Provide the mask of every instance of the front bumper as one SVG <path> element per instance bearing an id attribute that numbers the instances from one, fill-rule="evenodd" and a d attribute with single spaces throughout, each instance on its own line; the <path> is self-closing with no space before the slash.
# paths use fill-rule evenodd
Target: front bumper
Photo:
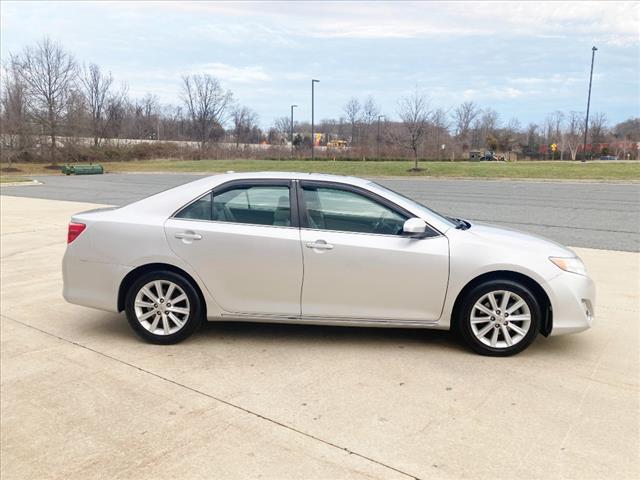
<path id="1" fill-rule="evenodd" d="M 551 335 L 560 335 L 581 332 L 591 327 L 595 317 L 595 284 L 589 277 L 567 272 L 563 272 L 545 284 L 545 288 L 551 302 L 553 313 L 553 323 Z"/>

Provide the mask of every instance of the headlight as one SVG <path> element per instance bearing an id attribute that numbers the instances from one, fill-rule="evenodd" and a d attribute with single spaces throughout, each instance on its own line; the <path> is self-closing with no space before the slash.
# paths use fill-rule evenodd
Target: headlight
<path id="1" fill-rule="evenodd" d="M 549 260 L 555 264 L 556 266 L 565 271 L 585 276 L 587 275 L 586 269 L 582 261 L 577 257 L 549 257 Z"/>

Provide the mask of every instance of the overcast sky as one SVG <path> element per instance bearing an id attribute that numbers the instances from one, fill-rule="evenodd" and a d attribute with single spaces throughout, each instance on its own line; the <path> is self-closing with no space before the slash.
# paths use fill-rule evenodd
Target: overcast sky
<path id="1" fill-rule="evenodd" d="M 264 127 L 278 117 L 288 115 L 290 103 L 301 105 L 296 114 L 300 120 L 310 119 L 310 80 L 316 77 L 316 119 L 340 116 L 349 97 L 373 95 L 385 115 L 396 117 L 398 98 L 417 88 L 428 93 L 434 105 L 448 109 L 468 99 L 498 111 L 503 122 L 516 115 L 522 123 L 541 122 L 549 111 L 585 111 L 592 44 L 597 46 L 591 111 L 605 112 L 612 124 L 640 114 L 640 4 L 636 2 L 524 2 L 520 3 L 442 2 L 258 2 L 19 2 L 1 1 L 1 49 L 2 59 L 47 35 L 60 42 L 82 62 L 94 62 L 111 71 L 118 82 L 127 82 L 131 97 L 153 92 L 165 103 L 179 103 L 181 75 L 192 72 L 207 72 L 217 76 L 225 87 L 233 91 L 237 100 L 257 111 Z"/>

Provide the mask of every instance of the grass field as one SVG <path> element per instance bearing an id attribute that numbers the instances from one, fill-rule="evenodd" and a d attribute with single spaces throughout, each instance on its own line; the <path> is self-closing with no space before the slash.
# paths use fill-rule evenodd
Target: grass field
<path id="1" fill-rule="evenodd" d="M 241 172 L 248 171 L 288 171 L 330 173 L 368 177 L 373 176 L 420 176 L 459 178 L 487 178 L 549 179 L 631 181 L 640 181 L 640 162 L 575 162 L 545 161 L 508 163 L 502 162 L 420 162 L 420 172 L 409 171 L 414 164 L 409 161 L 375 161 L 283 160 L 171 160 L 158 159 L 154 160 L 119 162 L 104 162 L 105 172 L 224 172 L 230 170 Z M 56 172 L 42 164 L 13 164 L 21 171 L 15 175 L 22 176 Z M 4 173 L 1 177 L 3 182 L 14 181 L 15 176 Z"/>
<path id="2" fill-rule="evenodd" d="M 11 175 L 7 175 L 4 174 L 0 175 L 0 183 L 24 182 L 26 182 L 30 181 L 30 179 L 22 176 Z"/>

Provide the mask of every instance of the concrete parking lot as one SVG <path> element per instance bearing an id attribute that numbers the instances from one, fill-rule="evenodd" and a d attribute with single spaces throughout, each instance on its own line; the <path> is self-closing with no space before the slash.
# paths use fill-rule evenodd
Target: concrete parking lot
<path id="1" fill-rule="evenodd" d="M 424 178 L 389 178 L 375 180 L 413 198 L 442 213 L 475 221 L 502 225 L 542 235 L 567 245 L 613 250 L 640 251 L 640 184 L 581 182 L 543 182 L 500 180 L 460 180 Z M 2 194 L 29 197 L 118 205 L 122 205 L 201 177 L 205 174 L 145 174 L 112 174 L 91 176 L 69 177 L 54 175 L 36 177 L 43 185 L 18 187 L 2 187 Z"/>
<path id="2" fill-rule="evenodd" d="M 247 324 L 210 323 L 185 343 L 166 347 L 144 344 L 132 334 L 123 316 L 67 305 L 61 297 L 60 261 L 65 247 L 66 227 L 70 214 L 96 205 L 2 195 L 1 200 L 1 418 L 0 473 L 3 479 L 24 478 L 323 478 L 597 478 L 634 479 L 640 476 L 639 324 L 640 310 L 640 253 L 577 248 L 598 287 L 597 321 L 593 329 L 577 336 L 539 338 L 532 347 L 516 357 L 501 359 L 480 357 L 459 346 L 446 332 Z"/>

